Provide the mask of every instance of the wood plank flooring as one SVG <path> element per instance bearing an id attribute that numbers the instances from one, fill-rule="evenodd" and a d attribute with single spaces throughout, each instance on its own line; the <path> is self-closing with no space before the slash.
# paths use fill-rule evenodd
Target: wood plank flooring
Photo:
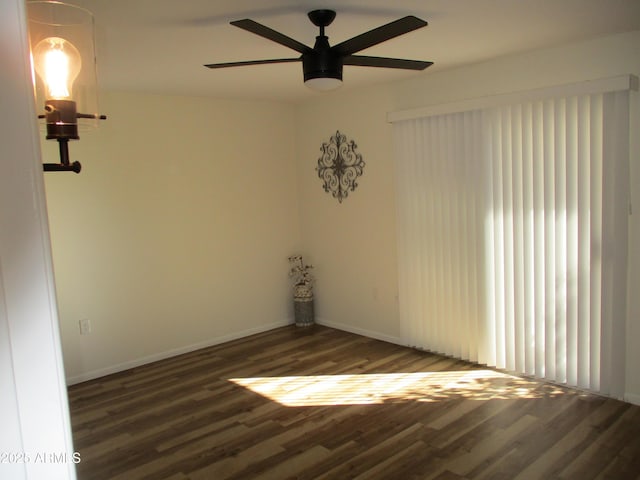
<path id="1" fill-rule="evenodd" d="M 640 479 L 640 407 L 545 383 L 507 375 L 471 364 L 315 325 L 302 329 L 290 326 L 205 349 L 70 387 L 69 394 L 75 448 L 82 457 L 77 469 L 79 479 L 167 480 L 284 479 L 429 479 L 448 480 L 471 479 Z"/>

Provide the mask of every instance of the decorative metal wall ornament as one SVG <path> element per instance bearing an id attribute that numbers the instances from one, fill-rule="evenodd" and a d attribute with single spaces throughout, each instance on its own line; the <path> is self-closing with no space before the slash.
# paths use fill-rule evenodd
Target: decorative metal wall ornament
<path id="1" fill-rule="evenodd" d="M 347 197 L 349 192 L 354 190 L 358 186 L 356 179 L 363 174 L 365 163 L 362 158 L 361 154 L 356 152 L 357 146 L 353 140 L 349 141 L 346 136 L 337 131 L 335 135 L 331 137 L 329 142 L 323 143 L 321 147 L 322 155 L 318 160 L 318 164 L 316 168 L 319 177 L 324 183 L 323 187 L 326 193 L 331 192 L 333 197 L 338 199 L 341 204 L 343 199 Z"/>

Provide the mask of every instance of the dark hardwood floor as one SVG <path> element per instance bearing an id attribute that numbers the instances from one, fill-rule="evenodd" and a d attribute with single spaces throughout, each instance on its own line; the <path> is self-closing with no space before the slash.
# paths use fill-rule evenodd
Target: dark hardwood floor
<path id="1" fill-rule="evenodd" d="M 315 325 L 302 329 L 291 326 L 219 345 L 70 387 L 69 392 L 75 449 L 82 455 L 77 468 L 79 480 L 98 479 L 207 479 L 393 479 L 640 479 L 640 407 L 546 383 L 511 376 L 467 363 Z"/>

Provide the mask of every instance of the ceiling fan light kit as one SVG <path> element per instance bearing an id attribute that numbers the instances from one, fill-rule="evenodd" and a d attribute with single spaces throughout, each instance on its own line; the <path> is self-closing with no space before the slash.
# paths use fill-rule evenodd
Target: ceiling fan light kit
<path id="1" fill-rule="evenodd" d="M 306 86 L 313 90 L 324 92 L 334 90 L 342 86 L 342 78 L 320 77 L 315 78 L 310 78 L 304 81 Z"/>
<path id="2" fill-rule="evenodd" d="M 417 29 L 427 26 L 427 22 L 414 16 L 407 16 L 359 35 L 332 47 L 324 30 L 335 18 L 336 12 L 332 10 L 315 10 L 308 13 L 309 20 L 320 29 L 313 49 L 283 34 L 250 19 L 238 20 L 230 24 L 292 49 L 301 54 L 299 58 L 274 59 L 208 64 L 204 66 L 212 69 L 239 66 L 302 61 L 304 84 L 315 90 L 324 91 L 332 90 L 342 85 L 343 65 L 416 70 L 423 70 L 434 63 L 430 62 L 404 59 L 353 55 L 357 52 Z"/>

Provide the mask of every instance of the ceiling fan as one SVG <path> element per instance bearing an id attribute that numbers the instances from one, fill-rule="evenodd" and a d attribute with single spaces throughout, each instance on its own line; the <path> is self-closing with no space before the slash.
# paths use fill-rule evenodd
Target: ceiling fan
<path id="1" fill-rule="evenodd" d="M 203 66 L 213 69 L 238 66 L 293 62 L 302 61 L 305 84 L 314 89 L 321 90 L 329 90 L 339 87 L 342 83 L 343 65 L 363 66 L 415 70 L 423 70 L 433 64 L 432 62 L 403 59 L 354 55 L 360 51 L 393 38 L 426 26 L 427 22 L 414 16 L 407 16 L 359 35 L 331 47 L 323 29 L 332 23 L 337 13 L 332 10 L 314 10 L 308 13 L 309 20 L 321 30 L 313 48 L 250 19 L 240 20 L 229 22 L 233 25 L 297 51 L 302 56 L 295 58 L 273 59 L 207 64 Z"/>

